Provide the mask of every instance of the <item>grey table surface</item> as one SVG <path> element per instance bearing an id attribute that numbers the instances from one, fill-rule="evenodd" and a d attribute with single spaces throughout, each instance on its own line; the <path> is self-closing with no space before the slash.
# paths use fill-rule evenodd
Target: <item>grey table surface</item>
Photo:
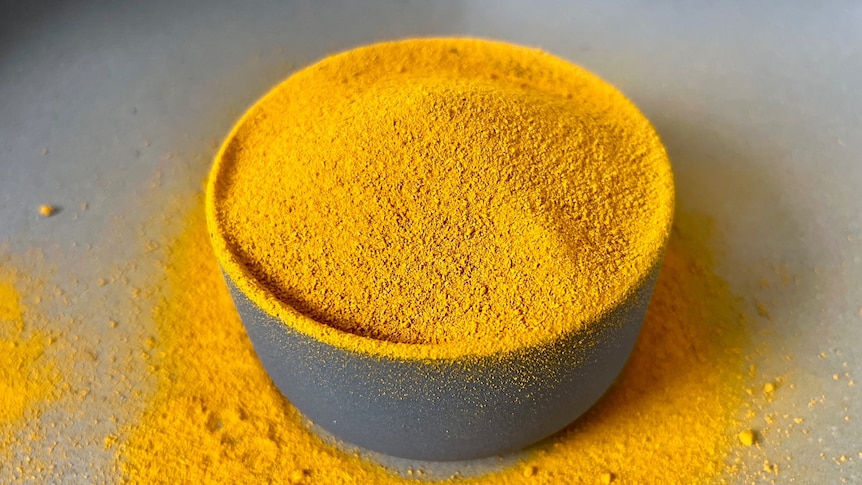
<path id="1" fill-rule="evenodd" d="M 759 357 L 757 372 L 765 378 L 784 376 L 795 384 L 769 405 L 768 412 L 804 416 L 808 432 L 761 443 L 783 469 L 772 479 L 780 483 L 862 482 L 862 385 L 847 385 L 862 365 L 862 157 L 862 8 L 858 2 L 644 2 L 516 2 L 512 1 L 364 2 L 203 2 L 154 0 L 146 2 L 70 1 L 9 3 L 0 8 L 0 244 L 3 253 L 26 255 L 33 247 L 42 249 L 44 262 L 85 281 L 110 266 L 123 265 L 131 285 L 154 272 L 125 240 L 136 237 L 150 214 L 165 209 L 169 198 L 199 190 L 217 143 L 247 106 L 296 68 L 336 51 L 378 40 L 431 35 L 465 35 L 500 39 L 541 47 L 586 67 L 619 87 L 643 109 L 665 141 L 676 172 L 679 201 L 689 209 L 711 215 L 727 246 L 720 271 L 753 312 L 757 302 L 769 302 L 770 318 L 752 319 L 755 334 L 769 340 L 768 351 Z M 91 378 L 91 405 L 73 411 L 85 426 L 42 431 L 46 434 L 108 434 L 122 424 L 97 418 L 112 399 L 113 363 L 77 363 Z M 110 480 L 110 453 L 100 446 L 75 446 L 61 439 L 56 466 L 73 482 Z M 112 302 L 126 295 L 94 289 L 71 296 L 80 320 L 55 323 L 81 335 L 101 334 Z M 148 332 L 145 325 L 76 344 L 132 350 L 132 341 Z M 790 285 L 759 285 L 763 272 L 777 269 L 792 276 Z M 61 207 L 53 218 L 40 218 L 36 209 L 45 202 Z M 143 370 L 125 370 L 125 378 L 153 384 Z"/>

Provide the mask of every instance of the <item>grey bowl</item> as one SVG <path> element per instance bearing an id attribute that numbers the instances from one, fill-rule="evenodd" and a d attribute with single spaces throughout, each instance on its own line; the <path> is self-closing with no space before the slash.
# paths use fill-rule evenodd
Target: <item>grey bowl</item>
<path id="1" fill-rule="evenodd" d="M 399 359 L 369 355 L 339 348 L 304 334 L 260 309 L 225 276 L 233 299 L 260 360 L 283 395 L 308 418 L 340 439 L 367 449 L 402 458 L 433 461 L 466 460 L 508 453 L 526 447 L 564 428 L 591 407 L 611 385 L 624 366 L 636 342 L 656 280 L 658 264 L 621 305 L 584 330 L 567 334 L 548 344 L 523 348 L 501 355 L 455 359 Z"/>

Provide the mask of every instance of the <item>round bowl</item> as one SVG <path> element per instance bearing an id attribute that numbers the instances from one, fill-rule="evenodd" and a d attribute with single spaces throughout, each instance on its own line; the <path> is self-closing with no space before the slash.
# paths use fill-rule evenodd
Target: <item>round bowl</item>
<path id="1" fill-rule="evenodd" d="M 620 92 L 582 69 L 537 51 L 479 40 L 428 39 L 381 44 L 338 55 L 297 73 L 268 94 L 239 121 L 216 157 L 207 192 L 207 220 L 214 247 L 232 296 L 260 360 L 279 389 L 304 415 L 338 438 L 370 450 L 404 458 L 437 461 L 466 460 L 513 452 L 555 433 L 583 414 L 611 385 L 624 366 L 635 344 L 654 286 L 669 231 L 673 209 L 672 175 L 663 147 L 648 122 Z M 290 291 L 270 286 L 268 271 L 294 268 L 284 255 L 267 261 L 265 266 L 247 264 L 247 248 L 285 248 L 288 232 L 260 237 L 252 230 L 241 243 L 230 233 L 236 229 L 283 228 L 300 221 L 285 222 L 277 217 L 293 213 L 290 204 L 266 192 L 266 187 L 297 181 L 289 161 L 295 140 L 303 139 L 314 126 L 282 109 L 285 100 L 328 113 L 322 106 L 339 96 L 332 93 L 361 75 L 401 75 L 380 62 L 394 51 L 410 61 L 407 75 L 424 101 L 436 87 L 437 58 L 448 59 L 451 72 L 461 77 L 460 63 L 467 67 L 479 62 L 513 67 L 515 79 L 494 76 L 476 81 L 480 91 L 493 82 L 504 85 L 519 107 L 546 106 L 547 97 L 520 97 L 531 81 L 526 68 L 536 63 L 558 70 L 546 79 L 566 78 L 545 94 L 583 111 L 567 133 L 587 147 L 608 140 L 636 140 L 624 150 L 592 151 L 575 161 L 562 154 L 561 187 L 586 187 L 579 193 L 621 198 L 635 192 L 635 199 L 618 201 L 613 213 L 596 215 L 604 223 L 621 227 L 596 226 L 589 238 L 567 235 L 567 243 L 578 248 L 572 260 L 590 257 L 602 264 L 574 275 L 584 292 L 567 296 L 566 306 L 553 306 L 533 327 L 510 325 L 501 318 L 494 320 L 502 330 L 474 340 L 459 334 L 440 344 L 374 338 L 331 325 L 292 305 Z M 249 156 L 268 171 L 270 166 L 292 170 L 249 183 L 233 193 L 231 184 L 242 178 L 234 161 Z M 596 138 L 582 143 L 578 129 L 588 121 L 604 129 Z M 222 212 L 220 200 L 238 192 L 242 207 Z M 589 171 L 578 167 L 608 157 L 619 165 Z M 611 250 L 620 241 L 644 242 L 642 251 Z M 592 199 L 586 200 L 575 223 L 593 229 L 587 211 Z M 508 52 L 517 52 L 526 67 L 509 63 Z M 429 54 L 420 68 L 410 49 Z M 268 138 L 253 138 L 276 133 L 287 144 L 276 145 Z M 325 143 L 331 132 L 310 137 L 306 142 Z M 291 186 L 290 198 L 316 186 Z M 553 260 L 559 273 L 571 274 L 564 261 Z M 554 111 L 537 111 L 530 120 L 553 116 Z M 608 257 L 628 257 L 622 267 Z M 531 168 L 543 166 L 531 158 L 524 158 Z M 343 94 L 345 104 L 352 106 L 352 96 Z M 570 85 L 584 99 L 571 97 Z M 389 308 L 397 319 L 402 308 Z M 342 74 L 356 67 L 356 77 Z M 245 146 L 243 136 L 258 141 Z M 398 185 L 398 175 L 384 183 Z M 374 126 L 396 126 L 378 120 Z M 317 283 L 339 283 L 337 277 Z M 556 315 L 565 325 L 553 326 Z M 534 248 L 520 240 L 518 248 Z M 336 146 L 351 146 L 351 138 Z M 261 207 L 261 199 L 276 203 Z M 606 253 L 597 245 L 610 244 Z M 330 226 L 321 229 L 328 238 Z M 402 144 L 390 149 L 410 149 Z M 510 305 L 509 297 L 498 304 Z"/>

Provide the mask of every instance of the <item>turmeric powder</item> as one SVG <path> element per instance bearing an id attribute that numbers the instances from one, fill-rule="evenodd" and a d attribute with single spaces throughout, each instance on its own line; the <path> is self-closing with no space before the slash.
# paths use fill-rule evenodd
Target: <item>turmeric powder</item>
<path id="1" fill-rule="evenodd" d="M 269 379 L 256 357 L 232 304 L 208 239 L 202 201 L 183 201 L 182 210 L 191 207 L 184 232 L 175 240 L 158 240 L 167 249 L 163 280 L 156 285 L 161 297 L 152 314 L 157 326 L 155 338 L 139 344 L 149 348 L 146 367 L 158 380 L 154 394 L 126 393 L 113 405 L 147 402 L 141 421 L 130 422 L 124 432 L 104 439 L 104 447 L 116 453 L 121 469 L 114 478 L 120 482 L 141 483 L 416 483 L 400 476 L 405 469 L 382 467 L 362 452 L 344 451 L 320 439 Z M 713 273 L 712 249 L 715 245 L 708 220 L 682 212 L 677 214 L 663 266 L 641 335 L 628 366 L 614 387 L 589 413 L 560 433 L 483 475 L 471 476 L 468 465 L 411 464 L 412 476 L 462 483 L 701 483 L 715 480 L 726 470 L 724 460 L 732 446 L 739 446 L 735 417 L 742 401 L 741 371 L 745 362 L 746 331 L 738 300 L 724 281 Z M 30 383 L 23 406 L 0 422 L 0 442 L 47 399 L 54 384 L 43 356 L 27 351 L 25 360 L 5 360 L 19 354 L 0 353 L 0 371 L 18 372 L 17 362 L 22 362 L 30 381 L 9 380 L 15 385 Z M 30 309 L 20 302 L 40 295 L 21 294 L 17 278 L 0 270 L 0 314 L 5 338 L 16 348 L 32 340 L 29 332 L 19 330 Z M 53 464 L 71 460 L 68 456 L 54 454 L 34 437 L 31 458 Z M 140 301 L 115 308 L 125 327 L 127 319 L 148 319 L 138 314 Z M 11 482 L 18 476 L 0 450 L 0 481 Z M 82 480 L 90 465 L 74 462 L 56 473 L 80 469 Z M 4 407 L 18 398 L 4 391 L 0 399 Z M 130 368 L 141 364 L 131 359 L 124 363 Z M 54 480 L 69 480 L 71 475 L 59 474 Z M 140 264 L 156 264 L 153 255 Z M 464 473 L 451 471 L 464 465 Z M 28 484 L 26 475 L 17 479 Z"/>
<path id="2" fill-rule="evenodd" d="M 180 200 L 170 218 L 184 220 L 185 231 L 175 240 L 158 240 L 166 249 L 163 280 L 153 283 L 160 295 L 152 316 L 157 324 L 147 367 L 158 380 L 154 394 L 128 394 L 128 400 L 112 403 L 125 408 L 146 400 L 144 415 L 128 423 L 123 432 L 103 444 L 114 452 L 122 469 L 114 475 L 118 481 L 133 483 L 370 483 L 393 484 L 416 483 L 407 477 L 407 467 L 386 468 L 362 453 L 339 449 L 318 438 L 270 380 L 256 358 L 227 292 L 206 233 L 202 200 Z M 725 458 L 738 443 L 735 418 L 742 404 L 747 338 L 740 301 L 714 272 L 713 249 L 717 245 L 708 219 L 678 211 L 656 289 L 637 345 L 620 380 L 588 414 L 559 434 L 477 476 L 473 464 L 410 464 L 414 477 L 421 468 L 423 479 L 475 484 L 638 483 L 704 483 L 726 477 Z M 28 316 L 27 300 L 33 305 L 47 290 L 20 284 L 23 278 L 4 272 L 3 317 L 18 323 L 18 315 Z M 60 464 L 69 457 L 51 453 L 44 444 L 34 441 L 27 459 Z M 24 413 L 0 428 L 14 429 L 45 401 L 37 391 Z M 30 483 L 3 466 L 14 461 L 0 460 L 0 475 L 6 483 Z M 50 389 L 53 384 L 39 369 L 32 376 L 37 389 Z M 123 318 L 134 318 L 138 309 L 119 306 L 114 311 Z M 27 342 L 29 336 L 16 330 L 7 336 L 15 343 Z M 11 394 L 3 393 L 0 401 L 8 405 Z M 42 356 L 37 358 L 34 369 L 43 368 Z M 4 368 L 11 367 L 1 354 Z M 53 475 L 57 481 L 69 476 Z"/>
<path id="3" fill-rule="evenodd" d="M 3 396 L 3 402 L 0 406 L 0 427 L 18 419 L 34 404 L 51 395 L 52 377 L 49 364 L 43 362 L 42 356 L 46 342 L 45 336 L 37 332 L 27 332 L 25 328 L 24 315 L 25 310 L 16 286 L 16 272 L 7 268 L 0 268 L 0 360 L 0 396 Z"/>
<path id="4" fill-rule="evenodd" d="M 49 337 L 43 332 L 28 327 L 26 320 L 27 309 L 19 291 L 19 274 L 15 268 L 0 265 L 0 472 L 4 471 L 4 463 L 15 463 L 10 445 L 23 428 L 23 421 L 32 419 L 41 411 L 45 403 L 56 397 L 59 380 L 53 364 L 45 355 L 45 349 L 49 342 Z M 5 473 L 0 473 L 0 481 L 8 478 Z"/>
<path id="5" fill-rule="evenodd" d="M 568 483 L 701 483 L 715 479 L 727 470 L 724 461 L 733 446 L 738 446 L 736 416 L 742 403 L 747 337 L 739 300 L 713 271 L 710 221 L 684 212 L 677 217 L 656 288 L 636 349 L 618 382 L 593 409 L 567 429 L 521 454 L 520 462 L 486 474 L 451 479 L 469 484 Z M 361 454 L 341 450 L 317 437 L 270 380 L 257 359 L 235 311 L 208 241 L 202 208 L 199 202 L 181 236 L 170 245 L 163 299 L 154 312 L 159 331 L 155 350 L 162 357 L 153 364 L 160 383 L 142 419 L 119 445 L 119 458 L 130 483 L 173 483 L 179 480 L 196 483 L 412 483 L 403 469 L 388 470 Z M 454 465 L 422 463 L 423 479 L 449 481 Z"/>
<path id="6" fill-rule="evenodd" d="M 56 210 L 57 209 L 53 206 L 48 204 L 42 204 L 39 208 L 39 212 L 40 216 L 45 217 L 49 217 L 55 214 Z"/>
<path id="7" fill-rule="evenodd" d="M 494 42 L 459 39 L 423 39 L 380 44 L 336 55 L 295 74 L 262 99 L 243 117 L 220 151 L 211 177 L 208 202 L 210 234 L 225 272 L 257 305 L 306 333 L 331 344 L 377 354 L 432 357 L 489 354 L 542 342 L 590 323 L 621 303 L 657 264 L 669 232 L 673 209 L 673 181 L 665 150 L 648 121 L 617 90 L 582 69 L 540 51 Z"/>

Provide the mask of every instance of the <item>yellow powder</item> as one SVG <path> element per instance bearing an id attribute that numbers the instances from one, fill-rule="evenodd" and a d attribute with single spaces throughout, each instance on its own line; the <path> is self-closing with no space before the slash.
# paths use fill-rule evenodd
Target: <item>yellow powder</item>
<path id="1" fill-rule="evenodd" d="M 55 207 L 51 205 L 44 204 L 39 207 L 39 214 L 43 217 L 48 217 L 54 214 L 56 211 Z"/>
<path id="2" fill-rule="evenodd" d="M 677 218 L 657 287 L 639 340 L 629 364 L 614 387 L 589 413 L 565 430 L 528 451 L 522 462 L 496 473 L 457 481 L 476 484 L 559 483 L 600 483 L 609 479 L 614 483 L 702 483 L 716 478 L 725 468 L 724 459 L 737 442 L 735 417 L 741 405 L 746 337 L 738 300 L 713 272 L 709 221 L 684 214 Z M 208 242 L 201 205 L 188 218 L 188 229 L 170 246 L 163 300 L 154 313 L 160 329 L 155 345 L 158 388 L 140 424 L 131 430 L 118 448 L 125 472 L 130 483 L 415 483 L 395 476 L 373 463 L 326 444 L 305 428 L 301 416 L 279 393 L 256 358 L 235 311 Z M 425 477 L 436 476 L 432 467 L 424 466 Z"/>
<path id="3" fill-rule="evenodd" d="M 542 342 L 596 320 L 625 299 L 657 264 L 670 228 L 673 209 L 673 181 L 665 151 L 651 125 L 619 91 L 584 70 L 540 51 L 494 42 L 458 39 L 427 39 L 378 44 L 331 57 L 293 75 L 254 106 L 239 123 L 220 151 L 211 177 L 208 203 L 210 230 L 219 260 L 240 289 L 262 308 L 308 334 L 332 344 L 379 355 L 435 357 L 488 354 Z"/>
<path id="4" fill-rule="evenodd" d="M 724 461 L 735 442 L 732 433 L 742 401 L 745 359 L 741 351 L 746 344 L 744 317 L 739 311 L 741 300 L 730 292 L 727 283 L 713 273 L 713 257 L 707 246 L 711 239 L 712 228 L 709 221 L 683 213 L 677 216 L 665 259 L 641 335 L 629 363 L 617 383 L 593 409 L 564 432 L 541 446 L 532 459 L 539 469 L 554 470 L 547 483 L 592 483 L 594 477 L 609 472 L 615 477 L 613 483 L 704 483 L 725 469 Z"/>
<path id="5" fill-rule="evenodd" d="M 12 327 L 18 329 L 23 326 L 23 309 L 20 300 L 20 295 L 12 282 L 4 281 L 0 285 L 0 320 L 12 323 L 8 323 L 2 328 L 6 329 Z"/>
<path id="6" fill-rule="evenodd" d="M 738 438 L 741 444 L 745 446 L 752 446 L 756 441 L 756 435 L 753 430 L 744 430 L 738 434 Z"/>
<path id="7" fill-rule="evenodd" d="M 42 333 L 28 330 L 25 324 L 25 309 L 17 287 L 17 272 L 9 268 L 0 267 L 0 445 L 5 442 L 11 429 L 38 403 L 43 402 L 51 396 L 56 382 L 52 364 L 46 361 L 43 354 L 49 337 Z"/>
<path id="8" fill-rule="evenodd" d="M 168 273 L 163 287 L 164 300 L 153 312 L 160 333 L 155 345 L 162 361 L 154 364 L 159 378 L 158 391 L 151 401 L 141 423 L 120 448 L 131 483 L 268 483 L 301 483 L 306 477 L 313 483 L 376 483 L 384 474 L 379 468 L 347 456 L 328 446 L 301 425 L 301 416 L 279 393 L 256 358 L 226 288 L 207 237 L 202 207 L 199 200 L 187 228 L 169 250 Z"/>

